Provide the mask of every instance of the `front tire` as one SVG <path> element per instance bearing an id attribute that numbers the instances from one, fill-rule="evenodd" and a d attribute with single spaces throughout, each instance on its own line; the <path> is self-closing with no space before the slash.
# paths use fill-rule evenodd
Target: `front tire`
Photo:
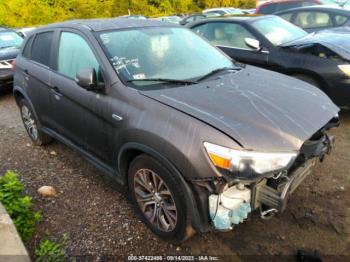
<path id="1" fill-rule="evenodd" d="M 38 146 L 42 146 L 48 144 L 53 140 L 52 137 L 51 137 L 39 130 L 38 126 L 38 122 L 34 115 L 34 114 L 29 104 L 25 99 L 21 99 L 19 102 L 19 106 L 22 120 L 25 128 L 30 138 L 34 144 Z"/>
<path id="2" fill-rule="evenodd" d="M 187 207 L 185 201 L 185 189 L 181 179 L 174 175 L 157 160 L 145 154 L 137 156 L 131 163 L 128 174 L 128 181 L 130 197 L 135 208 L 140 215 L 142 220 L 150 229 L 154 233 L 161 238 L 168 241 L 181 242 L 187 239 L 193 234 L 193 230 L 189 223 Z"/>

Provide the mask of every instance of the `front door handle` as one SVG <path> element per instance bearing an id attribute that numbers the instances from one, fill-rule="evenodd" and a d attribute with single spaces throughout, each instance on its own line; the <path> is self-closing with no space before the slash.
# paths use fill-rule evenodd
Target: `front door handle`
<path id="1" fill-rule="evenodd" d="M 62 95 L 58 87 L 56 86 L 50 85 L 51 92 L 53 92 L 53 93 L 57 100 L 58 100 L 60 99 Z"/>

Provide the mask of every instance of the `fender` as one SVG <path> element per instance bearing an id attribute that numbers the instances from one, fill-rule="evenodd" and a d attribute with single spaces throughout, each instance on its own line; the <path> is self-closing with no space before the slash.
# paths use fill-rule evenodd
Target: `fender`
<path id="1" fill-rule="evenodd" d="M 135 156 L 141 153 L 145 153 L 153 157 L 162 163 L 170 172 L 178 177 L 183 183 L 186 192 L 185 196 L 187 208 L 189 211 L 192 226 L 199 232 L 203 232 L 206 227 L 205 225 L 202 225 L 198 209 L 192 192 L 189 186 L 185 180 L 183 176 L 175 166 L 166 158 L 152 148 L 143 144 L 130 142 L 122 146 L 119 152 L 118 157 L 118 169 L 119 173 L 127 185 L 127 174 L 129 161 L 127 161 L 128 157 L 128 152 L 137 152 Z M 201 214 L 205 216 L 208 214 Z"/>
<path id="2" fill-rule="evenodd" d="M 38 116 L 32 103 L 25 91 L 21 88 L 17 86 L 14 86 L 13 89 L 13 95 L 14 95 L 17 106 L 19 106 L 19 96 L 21 96 L 28 102 L 35 117 L 38 123 L 38 127 L 41 128 L 42 126 L 39 120 Z"/>

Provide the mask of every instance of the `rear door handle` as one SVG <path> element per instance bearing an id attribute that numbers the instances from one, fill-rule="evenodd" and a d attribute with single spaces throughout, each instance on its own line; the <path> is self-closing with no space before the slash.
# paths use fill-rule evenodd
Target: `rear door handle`
<path id="1" fill-rule="evenodd" d="M 27 69 L 25 69 L 24 72 L 24 78 L 27 80 L 29 80 L 29 73 Z"/>

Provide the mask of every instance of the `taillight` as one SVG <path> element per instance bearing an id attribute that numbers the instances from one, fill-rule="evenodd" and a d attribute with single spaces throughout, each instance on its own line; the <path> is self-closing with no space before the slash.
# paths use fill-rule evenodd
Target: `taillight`
<path id="1" fill-rule="evenodd" d="M 12 70 L 15 70 L 16 68 L 16 60 L 13 60 L 11 64 L 12 66 Z"/>

